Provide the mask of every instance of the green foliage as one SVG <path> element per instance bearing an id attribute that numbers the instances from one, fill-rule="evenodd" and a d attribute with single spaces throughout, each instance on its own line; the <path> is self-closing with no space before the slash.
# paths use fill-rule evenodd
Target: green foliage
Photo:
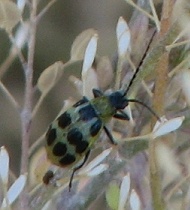
<path id="1" fill-rule="evenodd" d="M 119 191 L 120 191 L 119 187 L 116 182 L 111 182 L 113 183 L 110 183 L 106 192 L 106 199 L 107 203 L 112 210 L 116 210 L 118 209 L 119 197 Z"/>

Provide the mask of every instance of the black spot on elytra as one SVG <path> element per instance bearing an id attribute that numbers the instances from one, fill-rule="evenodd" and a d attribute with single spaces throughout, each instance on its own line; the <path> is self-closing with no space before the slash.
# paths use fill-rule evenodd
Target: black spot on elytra
<path id="1" fill-rule="evenodd" d="M 70 154 L 66 154 L 64 157 L 59 160 L 60 165 L 64 166 L 69 165 L 75 162 L 76 159 L 75 156 L 74 156 Z"/>
<path id="2" fill-rule="evenodd" d="M 89 101 L 88 100 L 86 97 L 83 97 L 83 98 L 74 104 L 73 107 L 77 107 Z"/>
<path id="3" fill-rule="evenodd" d="M 58 124 L 60 128 L 61 127 L 63 129 L 70 125 L 72 121 L 71 118 L 70 114 L 67 112 L 63 113 L 63 114 L 59 116 L 57 120 L 58 120 Z"/>
<path id="4" fill-rule="evenodd" d="M 75 146 L 75 149 L 76 153 L 82 154 L 80 153 L 82 153 L 86 150 L 88 146 L 88 142 L 83 139 L 83 135 L 82 134 L 77 128 L 74 128 L 70 130 L 67 135 L 67 139 L 69 143 Z"/>
<path id="5" fill-rule="evenodd" d="M 91 125 L 90 130 L 90 134 L 92 137 L 97 135 L 100 130 L 102 126 L 102 124 L 101 120 L 98 119 L 95 123 Z"/>
<path id="6" fill-rule="evenodd" d="M 46 134 L 46 138 L 47 144 L 48 146 L 52 145 L 56 138 L 57 137 L 56 130 L 57 129 L 53 128 L 50 127 Z"/>
<path id="7" fill-rule="evenodd" d="M 84 107 L 79 110 L 80 119 L 83 121 L 88 121 L 94 118 L 95 117 L 97 117 L 97 115 L 93 107 L 91 106 L 93 105 L 88 104 L 90 105 L 88 105 Z"/>
<path id="8" fill-rule="evenodd" d="M 88 147 L 88 145 L 89 145 L 87 141 L 82 141 L 77 144 L 75 149 L 76 153 L 80 154 L 84 152 Z"/>
<path id="9" fill-rule="evenodd" d="M 53 154 L 56 156 L 64 156 L 66 154 L 67 150 L 67 148 L 65 144 L 61 142 L 58 142 L 58 143 L 54 145 L 53 150 Z"/>
<path id="10" fill-rule="evenodd" d="M 82 133 L 76 128 L 74 128 L 70 130 L 69 131 L 67 135 L 67 139 L 69 143 L 73 145 L 77 145 L 78 144 L 82 141 L 83 137 Z"/>

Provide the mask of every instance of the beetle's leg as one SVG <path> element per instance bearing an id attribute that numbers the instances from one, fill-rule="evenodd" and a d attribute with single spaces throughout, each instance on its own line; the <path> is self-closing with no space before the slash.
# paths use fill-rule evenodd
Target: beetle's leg
<path id="1" fill-rule="evenodd" d="M 105 132 L 109 139 L 112 144 L 117 145 L 117 144 L 114 139 L 114 138 L 109 130 L 106 126 L 103 126 Z"/>
<path id="2" fill-rule="evenodd" d="M 88 98 L 84 96 L 83 97 L 83 98 L 74 104 L 73 107 L 77 107 L 87 102 L 89 102 Z"/>
<path id="3" fill-rule="evenodd" d="M 124 112 L 125 111 L 119 110 L 120 113 L 116 113 L 113 117 L 121 120 L 125 120 L 129 121 L 130 120 L 129 116 Z"/>
<path id="4" fill-rule="evenodd" d="M 92 89 L 93 94 L 95 98 L 99 97 L 104 95 L 102 91 L 97 89 Z"/>
<path id="5" fill-rule="evenodd" d="M 69 184 L 69 192 L 72 186 L 72 183 L 75 172 L 81 168 L 82 166 L 83 168 L 83 166 L 86 162 L 90 154 L 90 150 L 88 150 L 86 154 L 82 163 L 78 166 L 73 169 L 70 179 Z"/>
<path id="6" fill-rule="evenodd" d="M 88 102 L 90 100 L 85 96 L 84 95 L 82 99 L 84 102 Z"/>

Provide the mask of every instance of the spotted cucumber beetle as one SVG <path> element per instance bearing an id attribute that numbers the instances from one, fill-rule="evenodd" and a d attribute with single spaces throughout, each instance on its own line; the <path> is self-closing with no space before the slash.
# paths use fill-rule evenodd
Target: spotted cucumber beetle
<path id="1" fill-rule="evenodd" d="M 62 167 L 74 167 L 70 180 L 69 184 L 69 188 L 71 188 L 73 177 L 75 172 L 83 166 L 88 158 L 90 151 L 92 147 L 99 137 L 102 130 L 104 130 L 112 144 L 116 144 L 112 135 L 106 125 L 111 119 L 112 117 L 116 118 L 120 120 L 129 120 L 128 115 L 124 112 L 124 108 L 128 106 L 129 102 L 133 102 L 138 103 L 142 105 L 148 109 L 154 116 L 159 119 L 156 113 L 144 103 L 135 99 L 128 99 L 126 95 L 140 68 L 146 55 L 154 35 L 153 35 L 149 44 L 136 71 L 131 80 L 126 90 L 119 90 L 109 94 L 105 94 L 99 90 L 95 89 L 92 90 L 94 97 L 93 99 L 89 100 L 85 96 L 65 112 L 58 116 L 56 120 L 52 122 L 46 134 L 46 147 L 47 155 L 51 162 L 56 165 Z"/>

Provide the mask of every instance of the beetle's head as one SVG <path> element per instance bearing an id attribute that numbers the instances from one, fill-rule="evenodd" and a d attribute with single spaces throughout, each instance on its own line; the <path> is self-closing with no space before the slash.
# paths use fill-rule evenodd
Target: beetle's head
<path id="1" fill-rule="evenodd" d="M 124 94 L 123 91 L 119 90 L 121 91 L 118 91 L 114 92 L 109 95 L 109 99 L 112 106 L 117 110 L 124 109 L 128 104 L 128 100 Z"/>

